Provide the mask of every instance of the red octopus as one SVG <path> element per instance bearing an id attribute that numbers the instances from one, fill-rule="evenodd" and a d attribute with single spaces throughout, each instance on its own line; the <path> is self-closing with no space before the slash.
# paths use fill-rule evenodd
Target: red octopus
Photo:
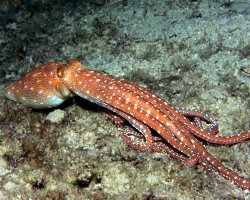
<path id="1" fill-rule="evenodd" d="M 4 92 L 6 97 L 17 102 L 23 103 L 24 105 L 36 108 L 43 108 L 54 107 L 60 104 L 70 97 L 76 95 L 95 103 L 109 110 L 109 115 L 118 124 L 125 120 L 129 122 L 137 131 L 133 129 L 127 130 L 122 137 L 130 146 L 140 151 L 147 151 L 151 149 L 157 152 L 163 152 L 168 153 L 172 157 L 185 162 L 188 166 L 192 167 L 199 163 L 207 173 L 212 173 L 216 172 L 232 182 L 248 193 L 250 188 L 250 183 L 249 179 L 243 177 L 226 167 L 211 155 L 197 139 L 198 138 L 214 144 L 230 145 L 241 142 L 250 138 L 250 132 L 246 132 L 242 134 L 230 137 L 221 137 L 215 134 L 218 128 L 215 120 L 197 111 L 183 110 L 176 110 L 162 99 L 145 88 L 125 80 L 114 77 L 104 73 L 91 70 L 84 67 L 76 60 L 71 60 L 66 63 L 53 62 L 42 65 L 33 70 L 27 74 L 18 81 L 13 83 L 6 87 Z M 213 123 L 210 129 L 203 130 L 201 120 Z M 195 117 L 195 123 L 193 123 L 186 117 Z M 152 131 L 156 132 L 159 135 L 152 135 Z"/>

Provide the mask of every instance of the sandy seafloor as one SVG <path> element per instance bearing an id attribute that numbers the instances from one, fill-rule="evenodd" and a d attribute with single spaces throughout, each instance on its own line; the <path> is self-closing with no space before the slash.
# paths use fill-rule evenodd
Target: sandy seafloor
<path id="1" fill-rule="evenodd" d="M 110 74 L 130 80 L 149 89 L 165 99 L 175 107 L 184 108 L 195 108 L 216 118 L 219 123 L 220 135 L 228 136 L 249 130 L 250 109 L 250 30 L 250 2 L 246 0 L 230 1 L 219 0 L 215 1 L 162 1 L 144 0 L 138 1 L 114 0 L 71 1 L 19 1 L 0 0 L 0 72 L 1 90 L 9 83 L 18 79 L 28 71 L 43 63 L 58 60 L 65 61 L 72 58 L 76 58 L 89 68 L 106 72 Z M 250 199 L 244 192 L 220 176 L 213 177 L 206 175 L 200 167 L 192 169 L 162 154 L 151 152 L 145 153 L 137 152 L 126 145 L 119 136 L 126 126 L 117 127 L 92 104 L 79 98 L 72 98 L 58 108 L 45 110 L 34 110 L 5 99 L 1 91 L 0 102 L 0 199 L 173 199 Z M 250 177 L 249 141 L 231 147 L 207 145 L 208 149 L 219 161 L 245 177 Z"/>

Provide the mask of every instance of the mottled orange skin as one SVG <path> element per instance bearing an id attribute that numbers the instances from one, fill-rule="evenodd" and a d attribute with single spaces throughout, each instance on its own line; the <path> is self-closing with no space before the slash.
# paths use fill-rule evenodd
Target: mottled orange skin
<path id="1" fill-rule="evenodd" d="M 146 145 L 139 145 L 129 137 L 130 132 L 125 136 L 130 145 L 139 150 L 145 151 L 151 149 L 161 152 L 164 149 L 175 157 L 186 162 L 190 166 L 199 163 L 207 173 L 216 172 L 235 183 L 239 187 L 246 191 L 250 190 L 250 183 L 248 179 L 242 177 L 226 167 L 216 160 L 194 136 L 194 135 L 209 142 L 228 145 L 241 142 L 250 138 L 250 131 L 236 136 L 226 138 L 207 133 L 191 122 L 162 99 L 141 86 L 135 84 L 122 79 L 116 78 L 107 74 L 95 71 L 82 67 L 80 63 L 76 60 L 71 60 L 65 64 L 55 62 L 46 64 L 39 67 L 29 73 L 19 81 L 12 84 L 5 89 L 5 94 L 8 98 L 32 107 L 41 108 L 57 106 L 70 96 L 75 94 L 106 108 L 118 114 L 124 118 L 140 132 L 144 137 L 146 141 Z M 174 148 L 169 149 L 161 143 L 157 146 L 158 138 L 152 138 L 150 129 L 154 130 L 168 143 Z M 177 152 L 183 152 L 184 156 Z"/>
<path id="2" fill-rule="evenodd" d="M 57 67 L 62 65 L 56 62 L 52 62 L 40 66 L 31 71 L 27 74 L 17 81 L 12 83 L 5 88 L 4 93 L 6 97 L 12 100 L 23 104 L 30 107 L 37 108 L 45 108 L 57 106 L 61 104 L 64 101 L 71 96 L 71 93 L 63 83 L 62 83 L 57 74 Z"/>

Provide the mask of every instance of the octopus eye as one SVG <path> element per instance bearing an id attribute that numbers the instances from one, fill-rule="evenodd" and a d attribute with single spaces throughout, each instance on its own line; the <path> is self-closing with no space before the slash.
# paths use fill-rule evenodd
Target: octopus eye
<path id="1" fill-rule="evenodd" d="M 64 68 L 63 70 L 64 66 L 63 65 L 57 68 L 57 75 L 62 78 L 64 74 Z"/>

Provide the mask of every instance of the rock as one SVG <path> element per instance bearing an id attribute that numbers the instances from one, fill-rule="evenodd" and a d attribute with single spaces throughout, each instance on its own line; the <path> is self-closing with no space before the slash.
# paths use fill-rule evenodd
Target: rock
<path id="1" fill-rule="evenodd" d="M 47 120 L 53 123 L 59 123 L 64 119 L 65 115 L 65 111 L 58 109 L 55 110 L 47 115 L 46 120 Z"/>

